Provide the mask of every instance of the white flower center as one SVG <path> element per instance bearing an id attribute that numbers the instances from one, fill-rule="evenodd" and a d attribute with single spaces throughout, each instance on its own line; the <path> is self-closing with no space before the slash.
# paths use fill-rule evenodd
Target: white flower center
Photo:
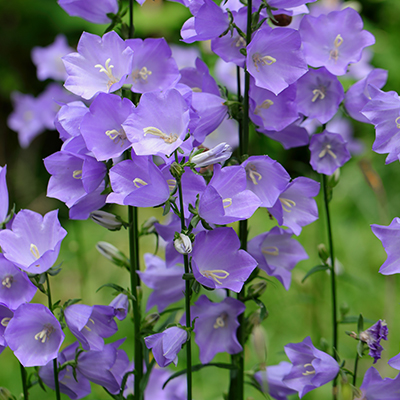
<path id="1" fill-rule="evenodd" d="M 312 93 L 314 94 L 313 99 L 312 97 L 312 102 L 314 102 L 319 99 L 323 100 L 325 97 L 325 90 L 327 90 L 323 87 L 319 87 L 321 88 L 314 89 Z"/>
<path id="2" fill-rule="evenodd" d="M 333 151 L 331 150 L 331 146 L 330 144 L 326 144 L 322 151 L 319 154 L 319 158 L 323 158 L 326 154 L 329 154 L 332 158 L 336 159 L 337 157 Z"/>
<path id="3" fill-rule="evenodd" d="M 55 329 L 54 328 L 51 324 L 46 324 L 41 331 L 34 336 L 35 340 L 37 340 L 41 342 L 41 343 L 45 343 L 49 338 L 52 333 Z"/>
<path id="4" fill-rule="evenodd" d="M 224 311 L 221 315 L 216 318 L 214 325 L 213 324 L 214 329 L 217 329 L 222 328 L 226 326 L 226 322 L 228 318 L 228 316 Z"/>
<path id="5" fill-rule="evenodd" d="M 145 136 L 148 134 L 150 134 L 160 138 L 161 139 L 163 139 L 167 144 L 171 144 L 177 141 L 178 137 L 176 134 L 172 135 L 174 134 L 167 135 L 157 128 L 153 127 L 147 127 L 143 129 L 144 135 Z"/>
<path id="6" fill-rule="evenodd" d="M 204 277 L 214 279 L 214 281 L 218 283 L 218 284 L 222 284 L 221 280 L 225 279 L 230 275 L 229 272 L 226 271 L 221 269 L 218 269 L 214 270 L 204 270 L 199 272 L 204 276 Z"/>
<path id="7" fill-rule="evenodd" d="M 123 128 L 122 127 L 118 130 L 114 129 L 110 130 L 108 130 L 104 133 L 116 144 L 119 143 L 121 140 L 121 146 L 123 146 L 124 142 L 127 139 L 126 134 Z"/>
<path id="8" fill-rule="evenodd" d="M 330 55 L 329 59 L 333 59 L 335 62 L 336 63 L 338 59 L 339 55 L 339 48 L 342 44 L 344 40 L 343 39 L 340 34 L 338 34 L 335 39 L 334 42 L 334 48 L 330 51 Z"/>
<path id="9" fill-rule="evenodd" d="M 8 289 L 10 289 L 12 285 L 13 280 L 13 276 L 9 275 L 8 275 L 4 277 L 2 281 L 2 286 L 3 286 Z"/>
<path id="10" fill-rule="evenodd" d="M 262 178 L 262 175 L 258 172 L 257 171 L 256 167 L 252 164 L 250 164 L 246 166 L 246 172 L 248 177 L 252 182 L 254 185 L 258 185 L 258 180 L 259 182 Z"/>
<path id="11" fill-rule="evenodd" d="M 147 82 L 147 78 L 152 74 L 152 71 L 148 70 L 146 67 L 142 67 L 139 71 L 138 69 L 132 72 L 132 77 L 135 82 L 137 82 L 137 80 L 141 80 L 142 81 Z"/>
<path id="12" fill-rule="evenodd" d="M 259 66 L 263 66 L 267 65 L 269 66 L 273 64 L 277 61 L 274 57 L 268 55 L 261 57 L 261 55 L 259 53 L 255 53 L 252 57 L 253 62 L 257 72 L 259 72 Z"/>
<path id="13" fill-rule="evenodd" d="M 112 69 L 115 66 L 111 65 L 110 66 L 111 58 L 109 58 L 106 60 L 105 67 L 100 64 L 96 64 L 95 67 L 95 68 L 99 68 L 99 72 L 104 72 L 107 76 L 109 79 L 108 84 L 107 82 L 107 87 L 110 88 L 113 84 L 118 82 L 118 80 L 113 76 Z"/>
<path id="14" fill-rule="evenodd" d="M 292 211 L 291 208 L 296 206 L 296 204 L 293 200 L 284 198 L 279 198 L 280 201 L 282 205 L 283 210 L 287 212 L 291 212 Z"/>

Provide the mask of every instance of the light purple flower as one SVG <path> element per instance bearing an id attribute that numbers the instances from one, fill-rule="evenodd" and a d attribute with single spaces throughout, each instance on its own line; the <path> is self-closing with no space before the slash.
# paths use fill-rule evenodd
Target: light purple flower
<path id="1" fill-rule="evenodd" d="M 365 374 L 363 382 L 360 388 L 361 392 L 362 400 L 398 400 L 400 391 L 400 373 L 394 378 L 384 378 L 383 380 L 379 373 L 374 367 L 370 367 Z"/>
<path id="2" fill-rule="evenodd" d="M 313 169 L 319 173 L 327 175 L 332 175 L 336 170 L 338 168 L 344 165 L 351 157 L 344 140 L 341 135 L 329 132 L 325 130 L 325 131 L 319 134 L 314 134 L 311 139 L 309 148 L 311 153 L 310 163 Z"/>
<path id="3" fill-rule="evenodd" d="M 229 354 L 235 354 L 241 351 L 242 347 L 238 341 L 236 333 L 239 326 L 237 317 L 245 311 L 245 305 L 241 302 L 231 297 L 227 297 L 221 303 L 213 303 L 203 294 L 191 308 L 192 312 L 192 319 L 196 319 L 195 327 L 194 331 L 196 335 L 195 340 L 200 350 L 200 361 L 204 364 L 209 363 L 217 353 L 225 352 Z"/>
<path id="4" fill-rule="evenodd" d="M 57 217 L 58 211 L 56 210 L 49 212 L 43 217 L 39 214 L 29 210 L 21 210 L 15 217 L 12 223 L 11 230 L 7 229 L 0 232 L 0 245 L 6 259 L 25 271 L 35 274 L 39 274 L 46 271 L 53 266 L 58 256 L 60 248 L 61 242 L 67 233 L 61 226 Z"/>
<path id="5" fill-rule="evenodd" d="M 109 305 L 110 306 L 114 308 L 115 315 L 117 319 L 122 320 L 126 318 L 128 312 L 129 306 L 129 300 L 126 294 L 120 293 L 113 299 Z"/>
<path id="6" fill-rule="evenodd" d="M 318 17 L 307 15 L 301 21 L 299 30 L 303 44 L 304 53 L 307 63 L 313 67 L 320 67 L 325 66 L 328 71 L 335 75 L 343 75 L 347 72 L 347 68 L 350 63 L 356 63 L 361 59 L 362 51 L 365 47 L 369 46 L 375 43 L 374 37 L 370 32 L 363 30 L 363 22 L 359 14 L 353 8 L 346 8 L 340 11 L 334 11 L 326 15 L 321 15 Z"/>
<path id="7" fill-rule="evenodd" d="M 58 4 L 71 16 L 77 16 L 82 18 L 90 22 L 99 24 L 103 24 L 110 23 L 111 21 L 107 14 L 111 13 L 116 14 L 118 11 L 118 0 L 58 0 Z"/>
<path id="8" fill-rule="evenodd" d="M 56 80 L 64 81 L 67 77 L 67 74 L 61 58 L 62 57 L 73 51 L 73 49 L 69 46 L 66 37 L 60 33 L 52 44 L 46 47 L 34 47 L 31 54 L 33 62 L 37 68 L 37 76 L 39 80 L 45 80 L 49 78 Z"/>
<path id="9" fill-rule="evenodd" d="M 25 367 L 46 365 L 49 361 L 57 357 L 59 349 L 63 341 L 65 336 L 58 321 L 46 306 L 39 304 L 24 303 L 14 313 L 13 317 L 9 322 L 5 331 L 5 339 L 8 345 L 21 363 Z"/>
<path id="10" fill-rule="evenodd" d="M 188 335 L 186 331 L 180 328 L 176 327 L 172 327 L 165 330 L 164 332 L 148 336 L 144 339 L 146 347 L 149 349 L 152 349 L 153 355 L 158 365 L 163 368 L 167 366 L 173 362 L 177 366 L 178 358 L 178 354 L 182 346 L 186 343 Z"/>
<path id="11" fill-rule="evenodd" d="M 256 86 L 266 89 L 272 92 L 276 95 L 298 79 L 307 72 L 307 66 L 302 53 L 300 49 L 301 45 L 301 41 L 299 33 L 293 29 L 287 28 L 273 29 L 266 26 L 256 32 L 247 48 L 247 59 L 246 63 L 250 74 L 255 80 Z"/>
<path id="12" fill-rule="evenodd" d="M 2 225 L 7 218 L 9 205 L 9 200 L 7 184 L 6 179 L 7 165 L 3 166 L 5 167 L 0 167 L 0 226 Z"/>
<path id="13" fill-rule="evenodd" d="M 285 352 L 293 365 L 289 373 L 284 376 L 283 381 L 289 388 L 295 390 L 299 393 L 301 399 L 306 393 L 331 381 L 336 377 L 339 371 L 339 365 L 330 355 L 315 348 L 312 343 L 310 337 L 306 337 L 302 342 L 298 343 L 289 344 L 285 346 Z"/>
<path id="14" fill-rule="evenodd" d="M 89 108 L 81 101 L 76 101 L 68 103 L 62 106 L 58 112 L 54 121 L 55 127 L 60 134 L 60 139 L 64 141 L 73 137 L 76 137 L 80 135 L 80 124 L 84 115 L 89 112 Z"/>
<path id="15" fill-rule="evenodd" d="M 359 334 L 359 338 L 364 342 L 366 342 L 370 350 L 369 355 L 374 358 L 374 365 L 381 357 L 381 353 L 383 348 L 380 344 L 380 340 L 387 340 L 388 330 L 387 325 L 385 321 L 379 320 L 372 326 Z"/>
<path id="16" fill-rule="evenodd" d="M 264 270 L 269 275 L 277 278 L 288 291 L 291 281 L 291 271 L 299 261 L 307 259 L 308 256 L 301 244 L 294 239 L 291 240 L 292 232 L 278 227 L 274 227 L 269 231 L 255 237 L 248 242 L 248 252 L 255 258 L 258 263 L 258 267 Z"/>
<path id="17" fill-rule="evenodd" d="M 307 131 L 304 127 L 300 126 L 300 121 L 296 121 L 290 125 L 279 132 L 275 131 L 271 131 L 260 129 L 258 131 L 270 138 L 281 143 L 284 149 L 288 149 L 296 147 L 304 146 L 309 144 L 309 135 Z"/>
<path id="18" fill-rule="evenodd" d="M 211 231 L 203 231 L 196 235 L 193 247 L 192 256 L 192 266 L 194 275 L 196 280 L 203 285 L 210 288 L 223 288 L 232 290 L 238 293 L 242 289 L 243 285 L 257 265 L 257 262 L 245 251 L 240 249 L 240 241 L 235 231 L 231 228 L 217 228 Z"/>
<path id="19" fill-rule="evenodd" d="M 69 91 L 86 99 L 90 99 L 99 92 L 113 92 L 121 88 L 126 81 L 127 76 L 131 73 L 131 66 L 133 58 L 133 52 L 118 35 L 116 32 L 112 31 L 107 33 L 102 37 L 84 32 L 79 41 L 77 48 L 78 52 L 69 54 L 62 58 L 68 75 L 65 86 Z"/>

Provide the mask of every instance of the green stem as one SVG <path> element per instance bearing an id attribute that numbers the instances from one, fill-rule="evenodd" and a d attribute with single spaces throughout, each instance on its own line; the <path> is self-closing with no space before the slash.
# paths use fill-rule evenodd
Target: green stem
<path id="1" fill-rule="evenodd" d="M 134 36 L 134 32 L 133 15 L 133 0 L 129 0 L 129 38 L 133 38 Z"/>
<path id="2" fill-rule="evenodd" d="M 56 399 L 59 400 L 61 399 L 59 383 L 58 374 L 58 367 L 57 358 L 55 358 L 54 360 L 53 358 L 53 363 L 54 381 L 55 385 Z M 53 304 L 51 294 L 50 282 L 49 275 L 47 272 L 46 274 L 47 290 L 48 302 L 48 306 L 51 312 L 53 313 Z"/>
<path id="3" fill-rule="evenodd" d="M 355 388 L 356 384 L 357 376 L 357 371 L 358 367 L 359 355 L 357 351 L 354 365 L 353 378 L 353 385 Z"/>
<path id="4" fill-rule="evenodd" d="M 141 383 L 143 375 L 143 351 L 140 332 L 141 328 L 141 315 L 139 301 L 139 296 L 140 280 L 136 271 L 140 270 L 139 263 L 138 217 L 137 207 L 128 206 L 129 226 L 129 238 L 130 266 L 131 292 L 135 298 L 132 302 L 134 325 L 134 356 L 135 370 L 134 391 L 136 400 L 141 400 L 143 397 L 143 393 L 141 393 Z"/>
<path id="5" fill-rule="evenodd" d="M 333 346 L 333 356 L 336 361 L 338 360 L 337 354 L 338 352 L 338 346 L 337 323 L 337 300 L 336 283 L 335 262 L 333 242 L 330 213 L 329 208 L 328 188 L 327 175 L 322 174 L 324 201 L 325 210 L 326 214 L 327 228 L 331 265 L 330 273 L 331 279 L 331 285 L 332 307 L 332 330 L 333 334 L 332 338 Z M 333 381 L 333 399 L 337 399 L 337 376 Z"/>
<path id="6" fill-rule="evenodd" d="M 23 388 L 23 392 L 24 400 L 28 400 L 29 398 L 29 394 L 27 384 L 27 374 L 25 369 L 23 365 L 20 362 L 20 368 L 22 383 Z"/>

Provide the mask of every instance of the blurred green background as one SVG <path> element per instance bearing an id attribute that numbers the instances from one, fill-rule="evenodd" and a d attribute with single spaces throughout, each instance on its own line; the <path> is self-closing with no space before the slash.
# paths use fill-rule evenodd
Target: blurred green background
<path id="1" fill-rule="evenodd" d="M 59 149 L 61 144 L 56 131 L 47 131 L 35 139 L 28 149 L 20 149 L 16 134 L 7 128 L 7 118 L 11 111 L 10 94 L 14 91 L 39 95 L 48 82 L 39 82 L 30 55 L 33 46 L 49 46 L 60 31 L 66 35 L 71 46 L 75 47 L 83 30 L 101 35 L 105 28 L 67 15 L 54 0 L 0 0 L 0 103 L 0 165 L 8 164 L 7 178 L 11 204 L 16 203 L 17 209 L 28 208 L 43 214 L 58 207 L 62 223 L 69 233 L 63 243 L 59 260 L 63 262 L 63 270 L 53 281 L 53 299 L 65 301 L 70 298 L 82 298 L 85 304 L 108 304 L 112 299 L 111 289 L 105 289 L 96 293 L 98 287 L 110 281 L 128 287 L 130 278 L 124 271 L 118 270 L 95 250 L 97 241 L 108 241 L 128 254 L 127 231 L 109 232 L 90 221 L 68 221 L 68 209 L 60 202 L 46 197 L 46 188 L 49 177 L 41 160 Z M 342 168 L 340 183 L 335 189 L 331 204 L 336 256 L 341 266 L 341 272 L 338 278 L 338 305 L 346 303 L 350 309 L 349 314 L 356 316 L 361 313 L 370 320 L 386 319 L 389 329 L 389 341 L 384 343 L 385 350 L 376 366 L 383 376 L 395 377 L 396 371 L 387 365 L 387 360 L 400 352 L 399 280 L 397 276 L 386 277 L 377 273 L 386 256 L 380 242 L 371 232 L 369 224 L 389 224 L 392 219 L 400 214 L 399 166 L 398 162 L 385 166 L 385 156 L 375 154 L 370 150 L 374 139 L 374 128 L 357 122 L 354 126 L 356 136 L 364 141 L 367 150 L 364 154 L 353 158 Z M 317 244 L 326 243 L 325 224 L 322 200 L 320 195 L 317 200 L 321 216 L 320 220 L 304 228 L 299 240 L 311 257 L 294 268 L 291 288 L 287 293 L 276 279 L 268 287 L 263 297 L 270 315 L 264 323 L 268 353 L 267 365 L 273 365 L 287 359 L 284 353 L 284 345 L 290 342 L 299 342 L 309 335 L 317 346 L 326 341 L 331 344 L 330 289 L 329 275 L 322 273 L 314 275 L 304 283 L 300 283 L 307 271 L 318 263 Z M 398 49 L 400 4 L 399 0 L 360 0 L 359 4 L 366 28 L 376 36 L 372 65 L 389 70 L 389 78 L 384 90 L 400 91 L 400 53 Z M 165 37 L 169 42 L 179 43 L 179 29 L 190 14 L 181 4 L 169 2 L 155 2 L 148 0 L 144 6 L 135 8 L 136 37 Z M 319 181 L 308 165 L 309 153 L 305 147 L 284 152 L 280 145 L 264 137 L 254 136 L 250 144 L 254 154 L 267 154 L 282 163 L 294 177 L 302 173 Z M 214 369 L 206 369 L 194 374 L 196 400 L 222 399 L 222 391 L 228 389 L 228 373 Z M 7 348 L 1 355 L 0 386 L 6 386 L 17 396 L 21 391 L 18 362 Z M 357 343 L 345 334 L 344 330 L 356 330 L 356 325 L 339 325 L 340 357 L 346 361 L 346 367 L 352 370 Z M 250 239 L 274 226 L 265 210 L 258 210 L 250 222 Z M 124 346 L 131 358 L 132 326 L 129 320 L 119 323 L 120 329 L 115 338 L 128 337 Z M 246 352 L 246 370 L 252 370 L 259 362 L 256 352 L 250 343 Z M 305 400 L 330 398 L 330 384 L 304 396 Z M 152 236 L 141 239 L 141 253 L 153 252 L 156 246 Z M 36 386 L 31 392 L 32 399 L 54 399 L 54 393 L 49 389 L 45 394 Z M 162 220 L 161 210 L 145 209 L 139 213 L 141 223 L 153 215 Z M 88 399 L 105 399 L 110 397 L 100 388 L 93 386 L 94 391 Z M 359 377 L 372 365 L 372 359 L 367 356 L 360 361 Z M 246 393 L 247 398 L 262 399 L 261 395 L 248 386 Z M 229 362 L 229 355 L 222 354 L 215 357 L 216 361 Z M 45 297 L 39 293 L 33 301 L 46 303 Z M 186 365 L 183 353 L 178 364 L 179 369 Z M 116 207 L 112 210 L 125 216 L 126 210 Z M 68 335 L 64 345 L 70 344 L 73 339 Z M 213 55 L 205 54 L 206 58 L 213 63 Z M 150 292 L 144 288 L 144 299 Z"/>

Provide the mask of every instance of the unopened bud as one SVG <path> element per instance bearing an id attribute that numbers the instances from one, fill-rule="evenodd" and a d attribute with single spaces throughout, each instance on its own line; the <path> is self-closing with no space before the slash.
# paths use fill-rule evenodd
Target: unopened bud
<path id="1" fill-rule="evenodd" d="M 176 179 L 180 179 L 183 173 L 184 173 L 184 169 L 181 165 L 176 162 L 173 162 L 170 167 L 170 171 L 172 176 Z"/>
<path id="2" fill-rule="evenodd" d="M 185 255 L 192 252 L 192 243 L 189 237 L 181 233 L 180 233 L 178 239 L 177 237 L 174 241 L 174 246 L 177 251 L 181 254 Z"/>
<path id="3" fill-rule="evenodd" d="M 118 220 L 116 216 L 113 214 L 104 211 L 98 210 L 90 213 L 90 218 L 95 222 L 101 226 L 102 226 L 112 231 L 119 230 L 122 226 L 122 222 Z"/>
<path id="4" fill-rule="evenodd" d="M 195 155 L 190 158 L 190 162 L 194 163 L 196 167 L 203 167 L 225 161 L 230 158 L 232 154 L 232 150 L 231 146 L 224 142 L 223 142 L 211 149 Z"/>
<path id="5" fill-rule="evenodd" d="M 130 264 L 128 259 L 123 253 L 110 243 L 104 242 L 101 241 L 96 244 L 96 248 L 104 257 L 108 259 L 116 265 L 122 267 L 130 268 Z"/>
<path id="6" fill-rule="evenodd" d="M 350 309 L 349 305 L 345 302 L 343 302 L 340 307 L 340 313 L 342 317 L 343 318 L 349 313 Z"/>
<path id="7" fill-rule="evenodd" d="M 267 355 L 266 334 L 265 330 L 261 325 L 257 324 L 258 325 L 255 325 L 252 331 L 252 341 L 256 355 L 260 363 L 264 364 L 265 363 L 267 359 Z"/>
<path id="8" fill-rule="evenodd" d="M 152 329 L 158 321 L 160 317 L 160 314 L 156 313 L 152 313 L 148 315 L 147 315 L 144 320 L 142 325 L 142 329 Z"/>
<path id="9" fill-rule="evenodd" d="M 328 185 L 332 188 L 336 186 L 339 182 L 340 176 L 340 168 L 337 168 L 333 174 L 328 177 Z"/>
<path id="10" fill-rule="evenodd" d="M 267 287 L 267 283 L 264 281 L 260 281 L 262 282 L 258 282 L 251 285 L 250 286 L 248 290 L 248 297 L 258 297 L 262 295 L 265 291 Z"/>
<path id="11" fill-rule="evenodd" d="M 322 262 L 326 263 L 329 257 L 329 254 L 324 244 L 319 244 L 318 247 L 318 253 L 320 258 Z"/>

